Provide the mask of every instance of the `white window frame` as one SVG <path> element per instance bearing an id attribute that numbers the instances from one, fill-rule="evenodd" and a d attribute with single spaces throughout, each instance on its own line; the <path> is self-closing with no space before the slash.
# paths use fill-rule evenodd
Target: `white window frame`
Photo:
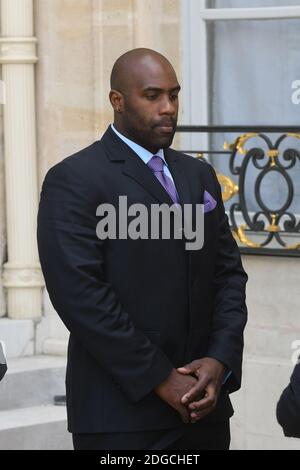
<path id="1" fill-rule="evenodd" d="M 208 92 L 208 62 L 207 39 L 207 22 L 211 21 L 226 20 L 254 20 L 295 19 L 300 18 L 300 6 L 265 7 L 255 8 L 206 8 L 207 0 L 181 0 L 182 23 L 183 61 L 182 81 L 183 85 L 183 112 L 181 116 L 181 121 L 183 124 L 208 125 L 209 121 Z M 208 149 L 208 134 L 198 134 L 196 135 L 191 135 L 185 140 L 184 145 L 189 149 L 197 148 L 205 150 Z"/>

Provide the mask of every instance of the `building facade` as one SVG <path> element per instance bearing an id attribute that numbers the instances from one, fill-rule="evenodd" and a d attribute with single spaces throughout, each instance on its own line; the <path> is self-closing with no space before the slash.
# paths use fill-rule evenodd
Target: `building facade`
<path id="1" fill-rule="evenodd" d="M 27 419 L 24 410 L 35 404 L 29 400 L 21 407 L 9 396 L 18 382 L 16 371 L 26 369 L 29 359 L 36 360 L 37 370 L 50 371 L 50 357 L 55 362 L 48 377 L 54 377 L 53 371 L 64 367 L 68 333 L 52 307 L 46 292 L 38 260 L 36 241 L 36 218 L 41 184 L 48 169 L 60 160 L 99 139 L 113 118 L 108 96 L 110 71 L 115 60 L 124 52 L 135 47 L 148 47 L 163 53 L 173 64 L 183 85 L 180 114 L 180 124 L 217 124 L 218 108 L 212 101 L 219 88 L 215 78 L 210 80 L 216 67 L 211 59 L 211 48 L 222 36 L 217 37 L 212 29 L 214 22 L 242 20 L 285 20 L 300 21 L 300 2 L 293 2 L 287 7 L 281 2 L 256 2 L 256 7 L 243 1 L 243 12 L 232 2 L 211 2 L 186 0 L 0 0 L 1 26 L 0 57 L 5 92 L 0 119 L 0 256 L 3 268 L 0 280 L 0 339 L 5 343 L 8 360 L 12 365 L 10 382 L 0 404 L 0 413 L 5 413 L 7 428 L 0 426 L 0 448 L 14 447 L 15 436 L 26 446 L 44 446 L 41 439 L 35 445 L 26 434 L 10 425 L 9 415 L 22 408 L 20 427 Z M 232 396 L 236 411 L 232 427 L 232 449 L 276 449 L 300 448 L 300 440 L 284 438 L 275 418 L 276 402 L 292 371 L 292 343 L 300 337 L 299 302 L 299 260 L 295 257 L 243 255 L 244 266 L 249 275 L 247 296 L 249 317 L 245 338 L 244 376 L 242 390 Z M 179 149 L 186 145 L 208 149 L 212 140 L 205 134 L 184 139 L 177 137 L 173 145 Z M 47 408 L 41 434 L 56 446 L 46 433 L 55 431 L 47 421 Z M 65 434 L 65 419 L 60 411 L 57 420 L 58 429 Z M 235 68 L 233 63 L 228 72 L 235 79 Z M 29 420 L 28 427 L 41 424 Z M 218 33 L 228 36 L 230 29 Z M 34 362 L 30 362 L 29 371 L 34 369 Z"/>

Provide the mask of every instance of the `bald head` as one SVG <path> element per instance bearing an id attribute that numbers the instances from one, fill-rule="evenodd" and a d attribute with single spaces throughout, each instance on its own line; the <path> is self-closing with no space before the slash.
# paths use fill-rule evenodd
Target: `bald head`
<path id="1" fill-rule="evenodd" d="M 161 54 L 153 50 L 145 48 L 136 48 L 125 53 L 117 59 L 112 69 L 110 82 L 112 90 L 117 90 L 124 93 L 127 92 L 133 82 L 140 79 L 142 75 L 149 72 L 152 73 L 157 73 L 159 69 L 168 68 L 176 75 L 172 66 L 168 60 Z"/>

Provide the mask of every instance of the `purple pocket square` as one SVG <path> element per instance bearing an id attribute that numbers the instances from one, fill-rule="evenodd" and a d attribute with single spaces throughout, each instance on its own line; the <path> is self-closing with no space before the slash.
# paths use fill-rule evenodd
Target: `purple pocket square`
<path id="1" fill-rule="evenodd" d="M 215 199 L 213 198 L 209 192 L 205 190 L 204 193 L 204 203 L 203 201 L 204 207 L 204 213 L 210 212 L 211 211 L 216 207 L 217 203 Z"/>

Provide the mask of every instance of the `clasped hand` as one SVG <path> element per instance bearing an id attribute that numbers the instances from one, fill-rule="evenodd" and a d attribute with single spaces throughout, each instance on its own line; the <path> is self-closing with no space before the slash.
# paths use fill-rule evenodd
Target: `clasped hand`
<path id="1" fill-rule="evenodd" d="M 181 397 L 181 403 L 186 406 L 189 412 L 190 423 L 195 423 L 213 411 L 216 405 L 220 391 L 223 375 L 225 371 L 225 366 L 217 360 L 206 356 L 205 358 L 197 359 L 182 367 L 175 369 L 181 374 L 194 376 L 198 380 L 190 389 L 190 390 Z"/>

